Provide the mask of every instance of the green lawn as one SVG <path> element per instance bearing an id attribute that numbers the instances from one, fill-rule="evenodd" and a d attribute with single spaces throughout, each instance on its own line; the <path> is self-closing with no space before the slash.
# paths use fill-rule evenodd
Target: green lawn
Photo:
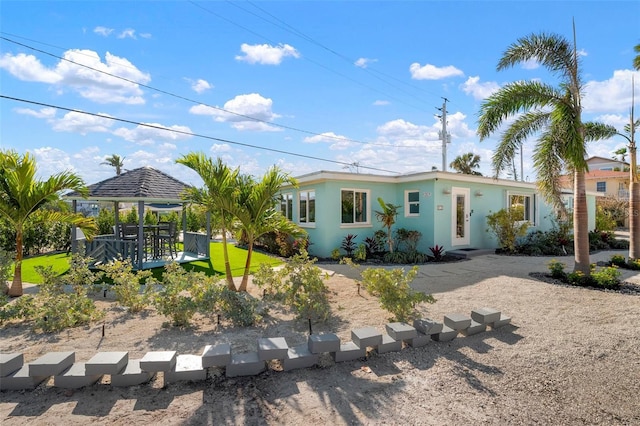
<path id="1" fill-rule="evenodd" d="M 62 275 L 68 271 L 71 256 L 64 253 L 58 253 L 31 257 L 23 260 L 22 269 L 23 282 L 39 284 L 42 282 L 41 276 L 35 271 L 35 267 L 39 265 L 45 266 L 50 264 L 58 274 Z M 224 275 L 224 261 L 222 247 L 222 243 L 214 242 L 210 244 L 211 261 L 196 261 L 188 263 L 182 265 L 185 269 L 204 272 L 209 275 Z M 236 247 L 232 244 L 228 244 L 228 249 L 231 267 L 233 276 L 242 276 L 246 259 L 247 250 Z M 251 273 L 258 269 L 261 264 L 278 265 L 282 263 L 280 259 L 254 251 L 252 255 Z M 153 270 L 154 276 L 159 278 L 162 272 L 162 268 L 157 268 Z"/>

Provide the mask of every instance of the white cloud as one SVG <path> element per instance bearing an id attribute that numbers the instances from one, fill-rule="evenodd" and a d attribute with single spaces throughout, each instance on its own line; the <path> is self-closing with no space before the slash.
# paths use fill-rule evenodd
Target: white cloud
<path id="1" fill-rule="evenodd" d="M 335 134 L 334 132 L 323 132 L 325 133 L 304 138 L 304 142 L 309 143 L 330 143 L 330 150 L 342 150 L 346 149 L 352 145 L 350 141 L 344 136 Z"/>
<path id="2" fill-rule="evenodd" d="M 361 57 L 362 58 L 360 58 L 354 62 L 354 65 L 361 68 L 366 68 L 371 64 L 377 62 L 377 59 L 373 59 Z"/>
<path id="3" fill-rule="evenodd" d="M 539 68 L 540 65 L 537 59 L 538 58 L 533 58 L 526 61 L 522 62 L 521 67 L 524 69 L 529 70 L 533 70 Z"/>
<path id="4" fill-rule="evenodd" d="M 189 80 L 191 83 L 191 89 L 200 94 L 204 92 L 213 88 L 214 86 L 210 84 L 210 83 L 203 79 L 199 79 L 195 80 Z"/>
<path id="5" fill-rule="evenodd" d="M 56 114 L 56 108 L 47 107 L 39 110 L 38 111 L 26 108 L 16 108 L 15 111 L 20 114 L 33 116 L 33 117 L 50 120 L 54 118 Z"/>
<path id="6" fill-rule="evenodd" d="M 210 149 L 211 152 L 218 153 L 230 152 L 232 147 L 228 144 L 213 144 Z"/>
<path id="7" fill-rule="evenodd" d="M 150 76 L 140 71 L 125 58 L 118 57 L 107 52 L 104 64 L 96 52 L 89 50 L 83 50 L 73 49 L 64 53 L 65 61 L 61 60 L 52 68 L 46 68 L 34 55 L 16 54 L 18 55 L 6 54 L 0 59 L 0 68 L 5 68 L 13 75 L 20 80 L 56 84 L 59 90 L 63 90 L 68 87 L 79 93 L 83 97 L 98 103 L 144 104 L 143 93 L 138 84 L 123 80 L 121 78 L 145 84 L 150 81 Z M 84 65 L 93 69 L 82 67 L 68 61 Z M 122 78 L 112 77 L 111 73 Z"/>
<path id="8" fill-rule="evenodd" d="M 117 37 L 120 39 L 129 38 L 136 39 L 135 32 L 135 30 L 130 28 L 123 30 Z"/>
<path id="9" fill-rule="evenodd" d="M 82 135 L 95 132 L 108 132 L 113 123 L 113 121 L 107 118 L 102 118 L 97 116 L 85 114 L 78 112 L 68 112 L 60 119 L 53 122 L 53 131 L 78 133 Z M 104 117 L 109 117 L 109 114 L 99 114 Z"/>
<path id="10" fill-rule="evenodd" d="M 99 27 L 94 28 L 93 32 L 100 35 L 107 37 L 115 30 L 111 28 L 107 28 L 102 26 L 97 26 Z"/>
<path id="11" fill-rule="evenodd" d="M 479 82 L 480 78 L 478 75 L 474 77 L 470 77 L 460 86 L 465 93 L 472 95 L 473 98 L 477 100 L 481 100 L 485 99 L 498 90 L 499 90 L 500 86 L 495 82 L 485 82 L 481 83 Z"/>
<path id="12" fill-rule="evenodd" d="M 139 36 L 145 39 L 151 39 L 152 37 L 153 36 L 149 33 L 140 33 Z"/>
<path id="13" fill-rule="evenodd" d="M 595 117 L 594 121 L 601 122 L 613 126 L 620 131 L 623 131 L 625 125 L 630 124 L 630 120 L 629 116 L 620 115 L 616 114 L 606 114 Z"/>
<path id="14" fill-rule="evenodd" d="M 630 107 L 632 103 L 632 85 L 631 87 L 632 76 L 635 75 L 636 82 L 640 80 L 640 72 L 629 70 L 616 70 L 611 78 L 603 81 L 591 81 L 587 82 L 584 88 L 584 94 L 583 107 L 585 112 L 610 112 L 627 111 Z"/>
<path id="15" fill-rule="evenodd" d="M 452 65 L 443 67 L 439 67 L 429 64 L 422 66 L 418 63 L 414 63 L 410 65 L 409 71 L 410 70 L 412 79 L 421 80 L 436 80 L 456 76 L 464 76 L 463 72 Z"/>
<path id="16" fill-rule="evenodd" d="M 293 47 L 287 44 L 280 44 L 277 46 L 272 46 L 267 44 L 257 45 L 251 45 L 244 43 L 241 46 L 241 50 L 245 56 L 239 55 L 234 58 L 239 61 L 243 61 L 252 64 L 256 63 L 266 65 L 279 65 L 285 57 L 290 57 L 299 58 L 300 56 L 299 52 Z"/>
<path id="17" fill-rule="evenodd" d="M 141 145 L 154 145 L 156 141 L 180 141 L 188 139 L 192 137 L 190 128 L 185 126 L 175 125 L 169 127 L 156 123 L 144 123 L 150 126 L 140 125 L 132 129 L 123 128 L 119 128 L 112 132 L 113 134 L 119 136 L 128 141 Z"/>
<path id="18" fill-rule="evenodd" d="M 59 173 L 62 171 L 68 171 L 77 172 L 74 166 L 72 165 L 78 163 L 71 160 L 69 154 L 59 149 L 47 146 L 39 148 L 33 150 L 33 154 L 36 160 L 37 166 L 37 173 L 39 177 L 45 179 L 52 175 Z"/>
<path id="19" fill-rule="evenodd" d="M 280 131 L 281 129 L 270 125 L 267 123 L 281 116 L 272 111 L 273 101 L 256 93 L 239 95 L 225 103 L 222 109 L 213 108 L 202 104 L 192 107 L 189 112 L 196 115 L 210 115 L 218 122 L 230 122 L 234 128 L 241 131 L 245 130 L 254 131 Z M 247 117 L 255 118 L 258 122 Z M 231 113 L 223 111 L 223 110 L 230 111 Z"/>
<path id="20" fill-rule="evenodd" d="M 389 105 L 390 102 L 385 100 L 377 100 L 373 102 L 374 107 L 375 106 L 382 106 Z"/>

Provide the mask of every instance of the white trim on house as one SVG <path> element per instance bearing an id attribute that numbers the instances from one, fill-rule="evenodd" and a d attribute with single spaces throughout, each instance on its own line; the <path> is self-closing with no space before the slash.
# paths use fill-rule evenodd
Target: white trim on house
<path id="1" fill-rule="evenodd" d="M 416 189 L 404 190 L 404 217 L 420 217 L 420 191 Z M 409 201 L 409 195 L 414 193 L 418 193 L 418 201 Z M 418 213 L 411 213 L 411 205 L 417 205 L 418 209 Z"/>

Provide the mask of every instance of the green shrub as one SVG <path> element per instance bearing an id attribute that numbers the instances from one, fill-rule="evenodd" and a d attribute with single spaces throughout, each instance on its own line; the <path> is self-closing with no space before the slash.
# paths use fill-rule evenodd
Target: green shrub
<path id="1" fill-rule="evenodd" d="M 413 267 L 410 271 L 405 274 L 403 269 L 366 268 L 361 273 L 363 287 L 371 294 L 378 297 L 382 308 L 392 314 L 390 321 L 409 322 L 418 316 L 416 308 L 421 303 L 433 303 L 436 301 L 433 296 L 412 290 L 409 284 L 415 277 L 418 271 L 418 267 Z"/>
<path id="2" fill-rule="evenodd" d="M 518 212 L 517 209 L 502 209 L 497 212 L 487 215 L 487 224 L 489 228 L 496 236 L 501 247 L 501 248 L 510 252 L 515 252 L 517 238 L 525 235 L 529 226 L 529 222 L 521 222 L 517 220 L 523 216 L 522 212 Z"/>
<path id="3" fill-rule="evenodd" d="M 619 287 L 620 283 L 621 272 L 614 266 L 609 267 L 604 267 L 591 273 L 591 277 L 594 282 L 595 286 L 602 288 L 609 289 L 613 289 Z"/>
<path id="4" fill-rule="evenodd" d="M 366 246 L 364 243 L 360 243 L 356 249 L 354 253 L 354 259 L 358 261 L 365 261 L 367 256 L 367 251 Z"/>
<path id="5" fill-rule="evenodd" d="M 409 263 L 407 260 L 407 254 L 404 252 L 399 251 L 396 251 L 392 252 L 386 252 L 383 257 L 383 261 L 386 263 L 395 264 L 405 264 Z"/>
<path id="6" fill-rule="evenodd" d="M 101 281 L 104 275 L 104 272 L 94 272 L 88 267 L 92 263 L 92 259 L 88 257 L 84 257 L 79 254 L 73 254 L 70 263 L 70 267 L 68 273 L 63 276 L 64 282 L 71 285 L 76 293 L 93 294 L 98 294 L 105 289 L 105 284 Z"/>
<path id="7" fill-rule="evenodd" d="M 621 255 L 612 255 L 610 259 L 611 266 L 612 265 L 614 265 L 620 267 L 625 267 L 627 264 L 625 257 Z"/>
<path id="8" fill-rule="evenodd" d="M 226 287 L 221 287 L 221 291 L 219 297 L 219 306 L 223 316 L 231 321 L 234 325 L 244 327 L 253 325 L 260 321 L 262 317 L 259 311 L 259 301 L 247 293 L 230 290 Z"/>
<path id="9" fill-rule="evenodd" d="M 0 249 L 0 294 L 4 294 L 6 289 L 8 289 L 7 281 L 9 280 L 13 273 L 13 269 L 14 257 L 13 253 L 11 253 L 1 248 Z"/>
<path id="10" fill-rule="evenodd" d="M 596 229 L 600 231 L 613 231 L 617 226 L 617 221 L 613 216 L 610 211 L 605 210 L 604 206 L 598 205 L 596 207 L 596 215 L 595 219 Z"/>
<path id="11" fill-rule="evenodd" d="M 564 272 L 565 264 L 554 259 L 553 259 L 549 262 L 548 267 L 549 269 L 553 278 L 565 280 L 567 277 L 566 273 Z"/>
<path id="12" fill-rule="evenodd" d="M 134 273 L 129 259 L 125 260 L 117 260 L 101 266 L 100 269 L 104 271 L 107 277 L 113 281 L 113 289 L 116 295 L 117 301 L 123 306 L 127 308 L 133 313 L 141 311 L 147 307 L 150 301 L 150 296 L 155 282 L 151 275 L 151 271 L 138 271 Z M 146 280 L 145 292 L 141 292 L 140 285 L 143 280 Z"/>
<path id="13" fill-rule="evenodd" d="M 331 253 L 331 258 L 334 260 L 338 260 L 341 258 L 341 254 L 339 249 L 338 248 L 334 248 Z"/>

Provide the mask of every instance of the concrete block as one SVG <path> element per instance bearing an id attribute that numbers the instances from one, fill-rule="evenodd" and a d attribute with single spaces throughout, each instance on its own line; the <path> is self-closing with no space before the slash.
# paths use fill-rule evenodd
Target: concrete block
<path id="1" fill-rule="evenodd" d="M 340 351 L 332 352 L 331 354 L 335 362 L 339 362 L 355 360 L 366 356 L 366 347 L 360 347 L 353 342 L 349 342 L 340 345 Z"/>
<path id="2" fill-rule="evenodd" d="M 382 338 L 382 342 L 377 348 L 377 352 L 380 354 L 391 352 L 400 351 L 402 348 L 402 340 L 396 340 L 389 335 L 383 333 Z"/>
<path id="3" fill-rule="evenodd" d="M 411 339 L 406 340 L 407 344 L 414 348 L 422 347 L 428 344 L 431 340 L 431 335 L 426 335 L 418 332 L 417 336 Z"/>
<path id="4" fill-rule="evenodd" d="M 487 326 L 486 324 L 479 323 L 473 320 L 472 320 L 470 326 L 464 330 L 462 330 L 459 332 L 465 336 L 469 336 L 480 333 L 485 331 Z"/>
<path id="5" fill-rule="evenodd" d="M 330 333 L 323 334 L 313 334 L 309 336 L 308 341 L 308 347 L 310 352 L 314 354 L 324 353 L 329 352 L 335 352 L 340 350 L 340 340 L 336 334 Z"/>
<path id="6" fill-rule="evenodd" d="M 289 371 L 295 369 L 312 367 L 318 363 L 319 355 L 311 352 L 308 347 L 308 344 L 305 344 L 294 347 L 288 349 L 287 357 L 283 361 L 283 371 Z"/>
<path id="7" fill-rule="evenodd" d="M 246 353 L 232 354 L 231 361 L 226 367 L 226 377 L 247 376 L 257 375 L 266 370 L 266 363 L 264 360 L 260 360 L 257 352 L 250 352 Z"/>
<path id="8" fill-rule="evenodd" d="M 228 342 L 223 344 L 219 344 L 214 346 L 210 345 L 205 346 L 202 356 L 202 368 L 217 367 L 224 367 L 231 362 L 231 346 Z"/>
<path id="9" fill-rule="evenodd" d="M 264 361 L 269 360 L 281 360 L 286 359 L 289 347 L 284 337 L 277 337 L 273 338 L 258 338 L 258 353 L 259 359 Z"/>
<path id="10" fill-rule="evenodd" d="M 386 324 L 385 328 L 389 336 L 395 340 L 400 341 L 411 339 L 417 336 L 417 330 L 413 327 L 405 323 L 396 322 Z"/>
<path id="11" fill-rule="evenodd" d="M 165 372 L 170 371 L 174 368 L 176 361 L 176 351 L 155 351 L 151 352 L 147 352 L 140 361 L 140 367 L 143 371 L 156 372 L 162 371 Z"/>
<path id="12" fill-rule="evenodd" d="M 373 327 L 366 327 L 357 329 L 351 331 L 352 340 L 359 348 L 364 349 L 368 347 L 376 347 L 382 343 L 382 333 Z"/>
<path id="13" fill-rule="evenodd" d="M 107 374 L 111 375 L 118 374 L 126 367 L 128 360 L 128 352 L 99 352 L 84 364 L 86 369 L 85 373 L 87 376 L 98 374 L 102 375 Z"/>
<path id="14" fill-rule="evenodd" d="M 56 387 L 70 389 L 77 389 L 94 384 L 99 380 L 102 374 L 85 375 L 86 366 L 84 362 L 80 362 L 78 363 L 74 363 L 69 369 L 62 373 L 54 376 L 54 386 Z"/>
<path id="15" fill-rule="evenodd" d="M 22 367 L 6 376 L 0 378 L 0 390 L 28 390 L 33 389 L 50 376 L 29 376 L 29 365 L 25 363 Z"/>
<path id="16" fill-rule="evenodd" d="M 499 320 L 489 323 L 489 326 L 494 329 L 501 327 L 510 323 L 511 322 L 511 318 L 503 314 L 500 314 L 500 316 Z"/>
<path id="17" fill-rule="evenodd" d="M 13 354 L 0 353 L 0 377 L 4 377 L 9 375 L 17 371 L 22 368 L 24 362 L 23 353 L 11 353 Z"/>
<path id="18" fill-rule="evenodd" d="M 49 376 L 53 376 L 58 375 L 73 365 L 75 361 L 75 352 L 72 351 L 68 352 L 51 352 L 46 354 L 29 364 L 29 375 L 34 377 Z"/>
<path id="19" fill-rule="evenodd" d="M 418 331 L 424 334 L 429 335 L 436 334 L 441 332 L 443 328 L 443 324 L 432 320 L 427 318 L 420 319 L 414 320 L 413 325 Z"/>
<path id="20" fill-rule="evenodd" d="M 479 323 L 487 324 L 495 322 L 500 320 L 501 312 L 491 308 L 483 307 L 485 308 L 481 308 L 472 310 L 471 314 L 471 318 L 475 321 Z"/>
<path id="21" fill-rule="evenodd" d="M 444 316 L 444 325 L 445 325 L 454 330 L 460 331 L 468 328 L 471 324 L 471 318 L 466 315 L 458 313 L 454 313 L 452 314 L 448 314 Z"/>
<path id="22" fill-rule="evenodd" d="M 206 370 L 202 364 L 202 356 L 185 354 L 177 356 L 175 368 L 171 371 L 165 372 L 164 379 L 165 377 L 165 383 L 181 381 L 200 381 L 206 379 Z"/>
<path id="23" fill-rule="evenodd" d="M 148 382 L 153 377 L 154 372 L 144 371 L 140 368 L 140 362 L 139 358 L 134 360 L 129 360 L 124 370 L 118 374 L 111 375 L 111 386 L 133 386 L 142 384 Z"/>
<path id="24" fill-rule="evenodd" d="M 458 333 L 458 331 L 452 329 L 445 325 L 444 325 L 441 332 L 440 333 L 432 334 L 431 336 L 432 340 L 442 342 L 447 342 L 452 340 L 456 338 Z"/>

